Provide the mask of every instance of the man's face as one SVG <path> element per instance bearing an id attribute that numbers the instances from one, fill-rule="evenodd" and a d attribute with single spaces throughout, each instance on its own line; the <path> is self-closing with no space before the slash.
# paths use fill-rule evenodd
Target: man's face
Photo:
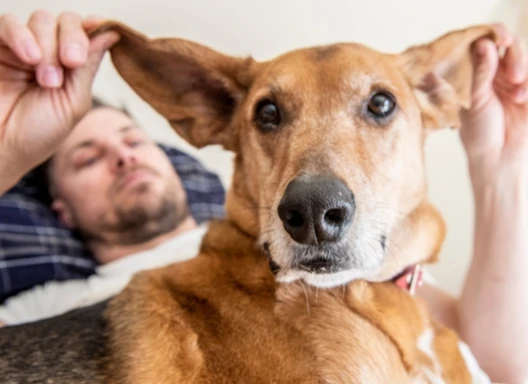
<path id="1" fill-rule="evenodd" d="M 145 241 L 176 228 L 188 215 L 185 194 L 180 181 L 165 153 L 137 127 L 132 119 L 122 112 L 111 108 L 102 107 L 90 111 L 74 129 L 55 155 L 50 169 L 52 186 L 55 197 L 53 207 L 67 226 L 78 229 L 90 240 L 108 241 L 109 236 L 123 243 L 133 244 Z"/>

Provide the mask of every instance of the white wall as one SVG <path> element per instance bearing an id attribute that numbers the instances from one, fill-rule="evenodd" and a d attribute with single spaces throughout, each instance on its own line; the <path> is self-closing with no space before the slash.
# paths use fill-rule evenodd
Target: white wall
<path id="1" fill-rule="evenodd" d="M 151 36 L 177 36 L 194 40 L 230 54 L 251 55 L 257 59 L 266 59 L 290 49 L 340 41 L 358 41 L 384 51 L 397 52 L 409 45 L 426 41 L 451 29 L 477 23 L 506 18 L 504 11 L 511 1 L 527 1 L 521 0 L 442 0 L 435 1 L 423 0 L 328 0 L 324 1 L 308 0 L 301 1 L 285 0 L 186 0 L 93 0 L 89 1 L 55 0 L 21 0 L 9 2 L 3 0 L 2 12 L 11 12 L 24 19 L 37 7 L 56 12 L 73 9 L 83 15 L 98 14 L 122 21 Z M 458 292 L 468 263 L 471 248 L 472 206 L 464 159 L 456 132 L 445 130 L 432 136 L 427 145 L 431 199 L 444 213 L 448 226 L 448 233 L 439 264 L 432 269 L 439 283 L 453 293 Z M 161 118 L 133 94 L 118 77 L 107 59 L 94 85 L 96 93 L 114 102 L 125 103 L 145 128 L 157 139 L 189 148 L 176 137 Z M 227 184 L 231 175 L 231 155 L 217 148 L 209 148 L 196 153 L 208 166 L 221 174 Z M 514 11 L 507 16 L 517 16 Z"/>

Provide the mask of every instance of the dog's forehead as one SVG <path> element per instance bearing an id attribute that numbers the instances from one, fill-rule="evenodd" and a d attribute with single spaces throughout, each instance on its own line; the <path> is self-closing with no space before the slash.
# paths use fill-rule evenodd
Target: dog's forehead
<path id="1" fill-rule="evenodd" d="M 401 88 L 405 80 L 399 67 L 396 55 L 384 54 L 361 44 L 351 43 L 336 44 L 302 49 L 284 54 L 269 62 L 268 68 L 265 72 L 266 80 L 273 83 L 272 85 L 278 88 L 287 88 L 309 86 L 314 82 L 309 80 L 317 79 L 327 87 L 340 87 L 344 86 L 358 90 L 369 88 L 373 84 L 382 84 L 387 85 L 391 88 Z"/>

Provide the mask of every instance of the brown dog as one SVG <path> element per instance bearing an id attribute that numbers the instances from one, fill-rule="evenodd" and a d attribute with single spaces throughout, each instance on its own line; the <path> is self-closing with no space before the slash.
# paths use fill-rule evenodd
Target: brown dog
<path id="1" fill-rule="evenodd" d="M 456 335 L 433 321 L 420 301 L 388 281 L 408 266 L 435 259 L 445 234 L 441 215 L 427 202 L 423 147 L 427 134 L 436 128 L 459 125 L 458 111 L 468 105 L 471 74 L 470 45 L 480 37 L 499 38 L 490 27 L 480 26 L 450 33 L 427 45 L 413 47 L 398 55 L 382 54 L 359 44 L 340 44 L 294 51 L 267 62 L 225 56 L 205 47 L 181 39 L 149 39 L 115 22 L 99 28 L 119 31 L 122 40 L 111 50 L 116 69 L 137 93 L 161 113 L 181 136 L 197 147 L 217 143 L 236 153 L 234 180 L 227 199 L 227 219 L 211 224 L 199 256 L 191 261 L 138 275 L 122 294 L 111 302 L 109 312 L 113 381 L 121 383 L 453 383 L 487 382 Z"/>

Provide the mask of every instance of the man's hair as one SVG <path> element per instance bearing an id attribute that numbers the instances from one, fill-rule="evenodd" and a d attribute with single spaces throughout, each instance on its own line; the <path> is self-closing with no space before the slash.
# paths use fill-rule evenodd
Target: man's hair
<path id="1" fill-rule="evenodd" d="M 112 105 L 104 101 L 97 97 L 93 96 L 92 97 L 92 103 L 91 110 L 93 110 L 99 108 L 110 108 L 122 112 L 128 116 L 131 117 L 131 115 L 127 108 L 123 105 L 120 106 Z"/>
<path id="2" fill-rule="evenodd" d="M 50 203 L 53 199 L 55 195 L 55 189 L 54 191 L 52 168 L 54 155 L 53 155 L 43 163 L 36 168 L 36 176 L 38 179 L 38 184 L 44 186 L 48 196 L 46 196 Z M 110 108 L 122 112 L 131 118 L 131 115 L 127 109 L 123 106 L 119 107 L 111 105 L 96 97 L 92 95 L 92 103 L 90 111 L 100 108 Z"/>

